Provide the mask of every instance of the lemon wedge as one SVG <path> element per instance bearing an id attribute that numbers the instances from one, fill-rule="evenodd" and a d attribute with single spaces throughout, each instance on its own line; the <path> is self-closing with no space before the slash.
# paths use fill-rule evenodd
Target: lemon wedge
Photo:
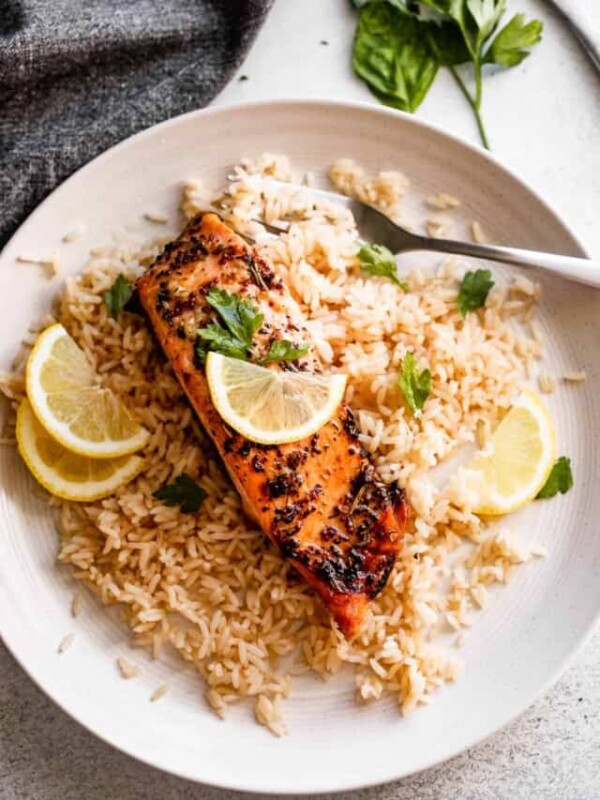
<path id="1" fill-rule="evenodd" d="M 212 352 L 206 358 L 206 375 L 213 404 L 224 421 L 247 439 L 264 444 L 282 444 L 301 440 L 315 433 L 332 417 L 342 400 L 346 384 L 346 376 L 341 374 L 322 375 L 271 369 Z"/>
<path id="2" fill-rule="evenodd" d="M 123 404 L 113 392 L 104 387 L 86 356 L 61 325 L 55 324 L 41 333 L 28 359 L 26 370 L 26 385 L 27 395 L 38 420 L 53 438 L 70 451 L 91 458 L 114 458 L 130 454 L 144 446 L 149 436 L 148 432 L 137 423 Z"/>
<path id="3" fill-rule="evenodd" d="M 478 500 L 473 510 L 480 515 L 501 515 L 514 511 L 534 499 L 547 480 L 556 458 L 556 438 L 553 424 L 546 407 L 539 397 L 531 391 L 524 391 L 497 427 L 492 437 L 490 446 L 477 454 L 466 468 L 467 486 L 476 493 Z"/>
<path id="4" fill-rule="evenodd" d="M 18 450 L 29 469 L 38 482 L 53 495 L 72 501 L 88 502 L 102 498 L 112 494 L 120 487 L 135 478 L 144 467 L 144 460 L 140 457 L 133 455 L 112 459 L 92 459 L 75 454 L 66 449 L 52 438 L 37 419 L 28 400 L 23 400 L 18 410 L 16 429 Z"/>

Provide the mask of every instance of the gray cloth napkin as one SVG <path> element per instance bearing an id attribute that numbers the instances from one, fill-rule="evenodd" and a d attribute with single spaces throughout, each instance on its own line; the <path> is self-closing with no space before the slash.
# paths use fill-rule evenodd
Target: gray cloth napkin
<path id="1" fill-rule="evenodd" d="M 206 105 L 228 81 L 246 53 L 273 0 L 0 0 L 0 247 L 29 212 L 64 178 L 100 152 L 135 132 L 173 116 Z"/>

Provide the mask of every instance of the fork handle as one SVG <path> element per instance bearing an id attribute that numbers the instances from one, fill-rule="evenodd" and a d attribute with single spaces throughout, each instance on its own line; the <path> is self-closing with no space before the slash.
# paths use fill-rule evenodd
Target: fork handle
<path id="1" fill-rule="evenodd" d="M 424 237 L 415 237 L 415 246 L 410 248 L 416 250 L 421 249 L 431 251 L 470 256 L 519 266 L 540 268 L 547 271 L 595 288 L 600 288 L 600 261 L 583 258 L 552 254 L 525 249 L 507 247 Z"/>

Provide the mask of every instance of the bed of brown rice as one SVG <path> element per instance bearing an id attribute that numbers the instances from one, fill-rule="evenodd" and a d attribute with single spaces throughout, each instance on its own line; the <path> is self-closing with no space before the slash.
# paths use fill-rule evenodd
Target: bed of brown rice
<path id="1" fill-rule="evenodd" d="M 476 610 L 487 604 L 489 583 L 506 581 L 517 564 L 543 552 L 521 546 L 495 528 L 488 529 L 470 510 L 470 495 L 458 477 L 438 488 L 429 471 L 461 443 L 485 440 L 543 349 L 533 318 L 539 287 L 524 278 L 491 291 L 484 309 L 462 320 L 456 308 L 457 286 L 465 267 L 447 260 L 433 274 L 414 271 L 408 277 L 409 293 L 386 281 L 358 274 L 357 233 L 349 211 L 315 199 L 310 190 L 283 192 L 270 186 L 263 176 L 293 179 L 287 158 L 266 155 L 253 162 L 243 162 L 223 203 L 224 213 L 238 229 L 253 233 L 304 309 L 319 356 L 326 367 L 349 374 L 348 400 L 356 413 L 363 439 L 385 480 L 400 479 L 414 510 L 414 523 L 388 585 L 374 605 L 362 633 L 350 644 L 337 632 L 313 593 L 242 513 L 240 503 L 142 317 L 124 313 L 117 322 L 108 316 L 101 297 L 120 271 L 132 277 L 152 261 L 163 241 L 135 250 L 125 243 L 96 251 L 85 271 L 77 279 L 68 279 L 54 315 L 84 349 L 110 387 L 121 395 L 150 434 L 145 473 L 112 497 L 86 505 L 56 500 L 62 546 L 59 558 L 107 604 L 120 604 L 136 644 L 149 647 L 156 657 L 168 646 L 194 665 L 205 681 L 207 700 L 219 715 L 241 698 L 253 698 L 257 720 L 279 735 L 285 731 L 280 701 L 291 691 L 293 675 L 310 670 L 324 676 L 350 664 L 355 673 L 357 701 L 368 702 L 392 692 L 403 714 L 430 700 L 433 692 L 458 676 L 460 658 L 442 634 L 450 632 L 459 646 Z M 397 172 L 368 176 L 356 165 L 344 159 L 333 166 L 330 178 L 340 190 L 360 196 L 400 219 L 408 181 Z M 407 350 L 432 371 L 433 389 L 420 420 L 412 417 L 403 404 L 397 385 L 399 365 Z M 208 495 L 198 514 L 185 515 L 153 498 L 154 491 L 183 471 L 198 478 Z M 186 183 L 181 210 L 188 217 L 207 203 L 201 182 Z M 291 220 L 288 232 L 276 239 L 260 238 L 254 218 Z M 4 390 L 16 401 L 22 392 L 22 380 L 14 377 L 4 381 Z M 459 203 L 451 197 L 442 210 L 450 216 Z"/>

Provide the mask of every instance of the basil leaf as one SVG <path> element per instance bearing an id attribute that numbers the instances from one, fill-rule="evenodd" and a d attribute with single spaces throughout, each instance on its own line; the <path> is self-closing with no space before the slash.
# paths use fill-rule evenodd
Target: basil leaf
<path id="1" fill-rule="evenodd" d="M 485 62 L 507 67 L 512 67 L 518 65 L 530 54 L 528 50 L 540 41 L 542 36 L 543 24 L 538 20 L 533 20 L 526 24 L 524 14 L 516 14 L 502 30 L 495 37 L 485 57 Z"/>
<path id="2" fill-rule="evenodd" d="M 494 285 L 494 281 L 491 277 L 491 271 L 486 269 L 482 269 L 474 271 L 470 271 L 465 274 L 461 283 L 457 300 L 458 309 L 462 317 L 465 318 L 467 313 L 483 306 L 490 291 Z"/>
<path id="3" fill-rule="evenodd" d="M 555 463 L 545 484 L 536 497 L 536 499 L 545 499 L 553 497 L 559 492 L 563 494 L 567 493 L 572 487 L 574 482 L 571 467 L 571 463 L 569 458 L 565 456 L 561 456 Z"/>
<path id="4" fill-rule="evenodd" d="M 417 418 L 421 416 L 422 409 L 431 391 L 432 382 L 432 378 L 430 370 L 426 369 L 420 372 L 417 368 L 415 359 L 413 353 L 406 353 L 403 360 L 400 374 L 398 380 L 398 384 L 413 415 Z"/>
<path id="5" fill-rule="evenodd" d="M 196 348 L 196 355 L 202 364 L 208 351 L 215 351 L 227 356 L 242 359 L 247 359 L 252 346 L 254 334 L 260 328 L 265 318 L 251 301 L 242 299 L 237 296 L 217 287 L 212 287 L 207 294 L 207 302 L 217 313 L 223 324 L 212 323 L 198 330 L 198 342 Z"/>
<path id="6" fill-rule="evenodd" d="M 287 340 L 274 340 L 271 344 L 268 352 L 262 363 L 285 361 L 292 361 L 302 357 L 309 351 L 309 344 L 304 344 L 297 347 L 291 342 Z"/>
<path id="7" fill-rule="evenodd" d="M 463 64 L 471 61 L 471 54 L 459 27 L 455 24 L 451 22 L 444 22 L 440 24 L 431 24 L 428 33 L 432 50 L 435 54 L 441 66 L 445 66 L 449 67 Z"/>
<path id="8" fill-rule="evenodd" d="M 153 493 L 154 497 L 162 502 L 167 506 L 179 506 L 182 513 L 192 513 L 197 512 L 207 493 L 203 488 L 186 473 L 181 473 L 172 484 L 166 484 L 160 489 Z"/>
<path id="9" fill-rule="evenodd" d="M 103 293 L 103 301 L 106 308 L 111 317 L 117 319 L 124 308 L 132 296 L 133 290 L 132 286 L 123 274 L 119 274 L 115 280 L 111 288 Z"/>
<path id="10" fill-rule="evenodd" d="M 406 292 L 410 289 L 405 281 L 400 280 L 397 273 L 397 265 L 393 255 L 389 249 L 382 245 L 374 244 L 363 244 L 359 250 L 358 257 L 360 269 L 369 274 L 388 278 L 398 285 Z"/>
<path id="11" fill-rule="evenodd" d="M 439 62 L 432 47 L 429 36 L 430 23 L 420 21 L 417 17 L 410 15 L 387 3 L 370 3 L 361 9 L 353 47 L 352 66 L 357 75 L 362 78 L 381 101 L 400 110 L 414 112 L 422 102 L 435 78 L 439 67 Z"/>

